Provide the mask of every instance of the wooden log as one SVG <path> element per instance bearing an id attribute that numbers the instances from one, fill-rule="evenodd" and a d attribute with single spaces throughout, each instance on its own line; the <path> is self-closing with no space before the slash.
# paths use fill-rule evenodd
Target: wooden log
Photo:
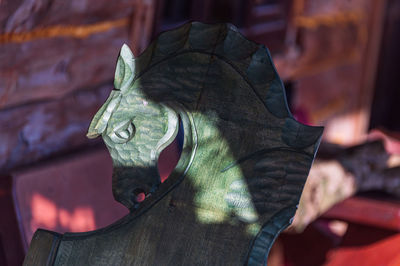
<path id="1" fill-rule="evenodd" d="M 65 25 L 76 25 L 89 24 L 99 22 L 106 20 L 113 20 L 126 17 L 133 13 L 135 3 L 139 0 L 116 1 L 98 0 L 94 1 L 80 0 L 69 1 L 57 0 L 35 0 L 31 1 L 13 0 L 5 0 L 1 2 L 0 17 L 0 33 L 13 32 L 24 32 L 34 30 L 32 29 L 62 24 Z"/>
<path id="2" fill-rule="evenodd" d="M 0 61 L 0 108 L 10 107 L 29 102 L 60 97 L 79 88 L 93 87 L 110 80 L 115 67 L 113 62 L 121 45 L 128 40 L 128 32 L 126 28 L 116 28 L 109 31 L 93 35 L 85 39 L 61 38 L 42 39 L 24 43 L 13 43 L 3 44 L 1 48 Z"/>
<path id="3" fill-rule="evenodd" d="M 104 101 L 112 86 L 108 84 L 92 90 L 84 90 L 78 91 L 58 100 L 37 103 L 0 111 L 0 150 L 0 171 L 4 172 L 11 168 L 40 160 L 50 156 L 86 145 L 94 144 L 99 142 L 87 140 L 85 135 L 89 125 L 90 119 Z"/>

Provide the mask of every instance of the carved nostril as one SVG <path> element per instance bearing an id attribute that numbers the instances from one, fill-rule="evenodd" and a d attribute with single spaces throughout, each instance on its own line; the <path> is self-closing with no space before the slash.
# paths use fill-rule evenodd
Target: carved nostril
<path id="1" fill-rule="evenodd" d="M 144 190 L 140 188 L 137 188 L 132 191 L 132 198 L 135 203 L 139 203 L 143 201 L 146 197 L 146 194 Z"/>

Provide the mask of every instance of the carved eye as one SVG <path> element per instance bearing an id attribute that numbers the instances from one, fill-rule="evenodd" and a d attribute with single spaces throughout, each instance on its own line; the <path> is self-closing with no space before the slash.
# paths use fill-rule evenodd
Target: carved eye
<path id="1" fill-rule="evenodd" d="M 135 134 L 136 130 L 132 120 L 128 120 L 130 121 L 123 122 L 116 126 L 112 132 L 110 136 L 113 142 L 118 143 L 125 143 L 132 139 Z"/>

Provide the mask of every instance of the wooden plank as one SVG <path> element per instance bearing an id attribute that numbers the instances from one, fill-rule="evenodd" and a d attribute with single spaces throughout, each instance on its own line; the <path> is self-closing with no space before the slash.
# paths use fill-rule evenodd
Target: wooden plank
<path id="1" fill-rule="evenodd" d="M 134 11 L 134 5 L 138 0 L 113 1 L 101 0 L 88 2 L 84 1 L 42 0 L 25 1 L 3 0 L 1 4 L 0 15 L 0 33 L 15 32 L 26 32 L 38 28 L 57 25 L 82 25 L 95 23 L 107 20 L 115 20 L 129 16 Z"/>
<path id="2" fill-rule="evenodd" d="M 105 100 L 113 85 L 109 84 L 90 90 L 80 90 L 60 99 L 56 100 L 45 101 L 33 104 L 29 104 L 15 108 L 0 110 L 0 147 L 0 172 L 6 172 L 13 168 L 32 163 L 65 152 L 84 146 L 97 144 L 98 142 L 88 140 L 85 136 L 92 116 Z"/>
<path id="3" fill-rule="evenodd" d="M 45 0 L 47 1 L 26 1 L 15 6 L 7 1 L 1 5 L 8 7 L 9 13 L 0 15 L 0 24 L 4 26 L 0 30 L 0 43 L 2 47 L 0 54 L 0 108 L 5 108 L 43 99 L 56 98 L 78 89 L 97 86 L 102 83 L 113 80 L 114 63 L 108 58 L 115 58 L 121 45 L 129 42 L 135 48 L 137 53 L 141 52 L 148 43 L 153 29 L 154 1 L 131 0 L 127 1 L 97 1 L 88 5 L 71 1 Z"/>
<path id="4" fill-rule="evenodd" d="M 46 99 L 59 98 L 75 90 L 85 88 L 91 88 L 112 80 L 114 68 L 111 58 L 115 58 L 121 45 L 128 40 L 128 32 L 126 28 L 117 28 L 104 32 L 95 34 L 85 39 L 63 38 L 40 39 L 25 43 L 12 43 L 2 44 L 0 56 L 0 108 L 4 108 Z"/>

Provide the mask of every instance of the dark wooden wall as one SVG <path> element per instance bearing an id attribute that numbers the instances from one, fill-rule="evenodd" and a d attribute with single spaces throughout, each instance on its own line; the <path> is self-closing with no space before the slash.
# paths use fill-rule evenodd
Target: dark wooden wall
<path id="1" fill-rule="evenodd" d="M 257 42 L 265 44 L 272 52 L 280 52 L 284 51 L 284 42 L 286 30 L 291 4 L 291 0 L 278 1 L 276 0 L 252 0 L 248 1 L 242 0 L 178 0 L 163 0 L 158 2 L 158 7 L 154 32 L 155 35 L 163 31 L 177 26 L 189 20 L 195 20 L 208 23 L 225 22 L 229 22 L 235 25 L 249 38 Z"/>
<path id="2" fill-rule="evenodd" d="M 386 16 L 382 41 L 380 52 L 380 58 L 378 67 L 374 98 L 372 108 L 370 128 L 382 127 L 394 131 L 400 131 L 400 103 L 399 105 L 400 97 L 399 79 L 400 63 L 400 0 L 389 0 L 386 12 Z"/>

